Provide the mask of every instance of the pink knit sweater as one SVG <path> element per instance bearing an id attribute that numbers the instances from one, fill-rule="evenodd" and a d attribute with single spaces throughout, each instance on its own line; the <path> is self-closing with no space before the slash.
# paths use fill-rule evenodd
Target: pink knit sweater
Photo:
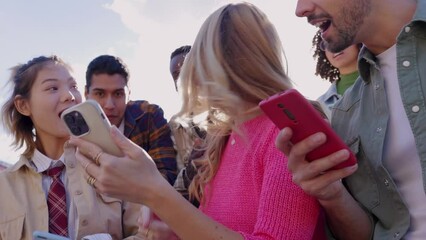
<path id="1" fill-rule="evenodd" d="M 225 148 L 218 171 L 214 178 L 206 187 L 205 201 L 200 208 L 203 212 L 222 224 L 242 234 L 245 239 L 291 239 L 295 240 L 312 239 L 318 239 L 323 237 L 313 236 L 319 213 L 319 205 L 315 199 L 307 195 L 298 186 L 293 183 L 291 174 L 287 169 L 287 158 L 275 146 L 275 139 L 279 131 L 267 117 L 261 115 L 242 124 L 241 128 L 244 136 L 239 136 L 236 132 L 232 133 Z"/>

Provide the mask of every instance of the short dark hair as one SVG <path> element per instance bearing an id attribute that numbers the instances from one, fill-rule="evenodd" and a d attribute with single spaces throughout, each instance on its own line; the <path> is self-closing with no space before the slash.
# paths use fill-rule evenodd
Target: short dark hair
<path id="1" fill-rule="evenodd" d="M 92 60 L 89 64 L 86 71 L 86 90 L 91 86 L 91 80 L 93 75 L 98 74 L 106 74 L 110 75 L 119 74 L 125 78 L 125 82 L 127 86 L 129 78 L 129 71 L 126 65 L 121 58 L 115 56 L 107 55 L 101 55 Z"/>
<path id="2" fill-rule="evenodd" d="M 177 55 L 181 54 L 185 54 L 186 55 L 191 50 L 191 46 L 189 45 L 185 45 L 183 46 L 182 46 L 174 50 L 171 54 L 170 59 L 172 59 Z"/>

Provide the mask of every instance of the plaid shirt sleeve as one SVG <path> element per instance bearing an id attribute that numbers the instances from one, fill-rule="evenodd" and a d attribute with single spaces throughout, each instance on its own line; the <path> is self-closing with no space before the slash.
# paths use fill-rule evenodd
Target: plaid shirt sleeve
<path id="1" fill-rule="evenodd" d="M 137 116 L 133 123 L 128 122 L 126 127 L 132 128 L 132 129 L 128 136 L 133 142 L 145 149 L 154 161 L 158 169 L 165 179 L 171 184 L 173 184 L 176 178 L 177 172 L 176 153 L 171 136 L 171 130 L 164 116 L 163 110 L 157 105 L 149 103 L 145 101 L 138 101 L 132 103 L 131 111 L 133 116 Z"/>
<path id="2" fill-rule="evenodd" d="M 163 110 L 157 106 L 150 109 L 152 110 L 150 120 L 148 124 L 149 138 L 149 144 L 150 146 L 148 152 L 156 164 L 158 169 L 163 176 L 168 180 L 170 184 L 173 184 L 176 178 L 177 171 L 176 154 L 171 136 L 171 130 L 166 120 L 163 115 Z"/>

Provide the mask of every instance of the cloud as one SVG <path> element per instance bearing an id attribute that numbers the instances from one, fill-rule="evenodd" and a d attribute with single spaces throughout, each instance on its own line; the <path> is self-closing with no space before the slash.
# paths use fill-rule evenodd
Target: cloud
<path id="1" fill-rule="evenodd" d="M 132 54 L 128 55 L 124 60 L 129 67 L 131 77 L 129 83 L 132 91 L 131 100 L 144 99 L 159 105 L 164 109 L 166 117 L 169 118 L 180 109 L 180 96 L 175 92 L 171 76 L 169 72 L 169 61 L 171 52 L 178 47 L 185 45 L 191 45 L 202 22 L 205 15 L 201 16 L 200 11 L 192 10 L 195 4 L 210 2 L 205 0 L 201 1 L 167 1 L 164 2 L 143 0 L 137 1 L 133 0 L 115 0 L 110 4 L 103 5 L 104 7 L 118 14 L 124 27 L 137 34 L 137 42 L 129 44 L 132 49 Z M 209 8 L 212 8 L 212 4 L 206 4 L 201 12 L 209 11 Z"/>
<path id="2" fill-rule="evenodd" d="M 126 27 L 132 31 L 136 33 L 140 33 L 143 28 L 143 23 L 145 20 L 140 12 L 140 9 L 144 9 L 144 5 L 146 4 L 147 0 L 115 0 L 110 4 L 104 4 L 103 7 L 111 10 L 119 15 L 121 20 Z"/>

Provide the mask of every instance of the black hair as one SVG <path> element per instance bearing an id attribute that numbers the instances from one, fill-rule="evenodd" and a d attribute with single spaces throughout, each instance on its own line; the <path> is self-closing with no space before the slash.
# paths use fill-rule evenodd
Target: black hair
<path id="1" fill-rule="evenodd" d="M 191 46 L 189 45 L 186 45 L 182 46 L 174 50 L 171 54 L 170 59 L 174 59 L 172 58 L 178 55 L 181 54 L 187 55 L 186 54 L 191 50 Z"/>
<path id="2" fill-rule="evenodd" d="M 129 71 L 125 63 L 118 57 L 113 56 L 109 55 L 101 55 L 92 60 L 89 64 L 86 71 L 86 89 L 90 88 L 92 76 L 98 74 L 106 74 L 110 75 L 119 74 L 125 78 L 125 82 L 127 86 L 129 78 Z"/>
<path id="3" fill-rule="evenodd" d="M 317 60 L 316 67 L 315 75 L 319 76 L 323 79 L 330 81 L 332 84 L 335 80 L 336 81 L 340 80 L 340 74 L 339 70 L 330 63 L 326 56 L 325 51 L 321 49 L 322 39 L 321 35 L 321 31 L 318 31 L 315 35 L 312 41 L 312 47 L 314 48 L 314 52 L 313 57 Z"/>

